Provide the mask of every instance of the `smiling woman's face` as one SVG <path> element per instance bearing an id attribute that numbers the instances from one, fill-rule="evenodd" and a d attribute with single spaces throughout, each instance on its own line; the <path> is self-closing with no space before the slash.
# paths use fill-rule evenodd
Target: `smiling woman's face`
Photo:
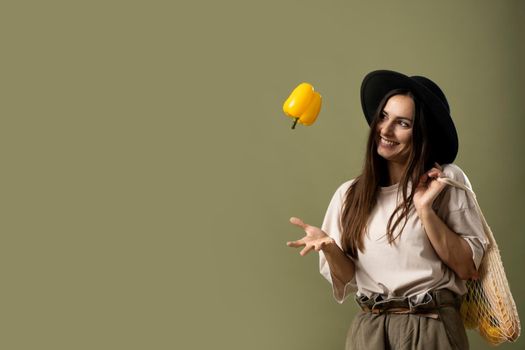
<path id="1" fill-rule="evenodd" d="M 395 95 L 390 97 L 385 106 L 380 117 L 381 118 L 377 125 L 377 151 L 379 155 L 388 161 L 394 162 L 405 165 L 408 159 L 412 145 L 412 136 L 415 108 L 414 100 L 410 96 L 400 95 Z"/>

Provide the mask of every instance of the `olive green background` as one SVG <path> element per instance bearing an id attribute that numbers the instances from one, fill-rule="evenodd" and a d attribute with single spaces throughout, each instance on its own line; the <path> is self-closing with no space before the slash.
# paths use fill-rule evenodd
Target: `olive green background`
<path id="1" fill-rule="evenodd" d="M 62 1 L 2 2 L 0 27 L 2 35 L 1 210 L 1 349 L 342 349 L 348 327 L 357 309 L 351 299 L 341 306 L 332 299 L 330 285 L 319 274 L 316 253 L 303 257 L 284 243 L 303 234 L 287 220 L 293 215 L 319 226 L 333 192 L 343 182 L 360 173 L 367 130 L 360 106 L 359 90 L 362 77 L 373 69 L 390 69 L 432 77 L 447 94 L 460 137 L 460 151 L 456 162 L 469 176 L 487 218 L 495 232 L 518 308 L 523 314 L 525 284 L 520 275 L 524 265 L 523 203 L 524 151 L 525 7 L 522 1 L 290 1 L 225 1 Z M 291 130 L 291 120 L 282 114 L 282 104 L 292 89 L 303 80 L 312 83 L 325 100 L 316 124 Z M 476 333 L 469 332 L 472 349 L 489 349 Z M 515 343 L 500 349 L 523 349 L 524 340 Z"/>

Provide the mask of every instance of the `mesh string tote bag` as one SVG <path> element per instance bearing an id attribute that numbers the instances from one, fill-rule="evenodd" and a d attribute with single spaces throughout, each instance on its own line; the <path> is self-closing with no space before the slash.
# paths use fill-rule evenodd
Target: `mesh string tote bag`
<path id="1" fill-rule="evenodd" d="M 471 195 L 483 224 L 484 232 L 489 242 L 489 246 L 485 252 L 478 271 L 480 277 L 476 280 L 467 280 L 467 292 L 463 297 L 460 312 L 466 329 L 476 329 L 487 342 L 493 345 L 497 345 L 506 342 L 515 342 L 519 336 L 521 329 L 519 317 L 504 270 L 499 250 L 493 234 L 479 206 L 474 192 L 468 187 L 461 183 L 446 177 L 441 177 L 438 181 L 463 189 Z"/>

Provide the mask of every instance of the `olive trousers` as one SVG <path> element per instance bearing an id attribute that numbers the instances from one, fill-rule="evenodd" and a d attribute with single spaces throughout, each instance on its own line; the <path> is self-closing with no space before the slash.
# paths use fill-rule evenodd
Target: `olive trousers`
<path id="1" fill-rule="evenodd" d="M 346 350 L 446 350 L 450 349 L 457 350 L 468 350 L 469 346 L 466 332 L 459 311 L 458 305 L 452 305 L 443 303 L 443 305 L 436 305 L 434 318 L 426 315 L 407 313 L 409 314 L 383 313 L 374 313 L 369 310 L 358 313 L 354 319 L 348 331 L 346 339 Z"/>

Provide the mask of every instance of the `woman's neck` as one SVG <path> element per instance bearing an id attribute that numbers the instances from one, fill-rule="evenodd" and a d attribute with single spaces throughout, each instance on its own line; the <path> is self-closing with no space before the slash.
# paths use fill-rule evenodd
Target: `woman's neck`
<path id="1" fill-rule="evenodd" d="M 405 171 L 407 165 L 390 161 L 390 162 L 387 163 L 388 170 L 388 174 L 389 186 L 392 185 L 399 183 Z"/>

